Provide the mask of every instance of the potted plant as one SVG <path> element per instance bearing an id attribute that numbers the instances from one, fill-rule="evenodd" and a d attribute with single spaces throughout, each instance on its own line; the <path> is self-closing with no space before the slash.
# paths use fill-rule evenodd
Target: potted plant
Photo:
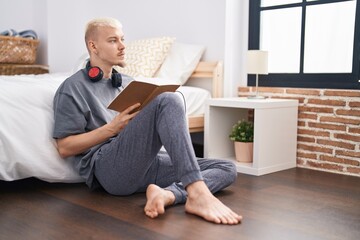
<path id="1" fill-rule="evenodd" d="M 253 145 L 254 129 L 253 124 L 254 123 L 243 120 L 239 120 L 235 125 L 233 125 L 231 132 L 229 136 L 230 140 L 234 141 L 235 151 L 236 160 L 240 162 L 252 162 L 253 156 Z"/>

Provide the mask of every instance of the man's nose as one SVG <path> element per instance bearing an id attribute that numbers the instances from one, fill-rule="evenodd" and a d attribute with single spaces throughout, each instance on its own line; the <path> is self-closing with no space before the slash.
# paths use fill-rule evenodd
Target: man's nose
<path id="1" fill-rule="evenodd" d="M 120 41 L 118 45 L 119 49 L 124 49 L 125 47 L 125 43 L 121 41 Z"/>

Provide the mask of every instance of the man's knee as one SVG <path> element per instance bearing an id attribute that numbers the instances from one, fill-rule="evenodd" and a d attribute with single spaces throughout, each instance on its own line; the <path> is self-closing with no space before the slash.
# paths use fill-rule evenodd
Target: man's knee
<path id="1" fill-rule="evenodd" d="M 170 92 L 166 92 L 161 94 L 156 98 L 161 106 L 169 106 L 174 109 L 184 110 L 184 101 L 179 94 L 174 93 Z"/>

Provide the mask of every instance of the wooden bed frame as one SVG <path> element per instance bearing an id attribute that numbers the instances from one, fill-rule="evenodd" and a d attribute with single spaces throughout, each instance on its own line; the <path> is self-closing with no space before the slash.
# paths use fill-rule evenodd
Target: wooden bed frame
<path id="1" fill-rule="evenodd" d="M 211 88 L 212 98 L 218 98 L 223 96 L 223 66 L 222 62 L 205 62 L 201 61 L 198 65 L 192 74 L 190 78 L 204 78 L 212 80 Z M 200 132 L 204 132 L 204 115 L 197 115 L 195 116 L 189 116 L 188 122 L 189 124 L 189 129 L 190 133 Z"/>

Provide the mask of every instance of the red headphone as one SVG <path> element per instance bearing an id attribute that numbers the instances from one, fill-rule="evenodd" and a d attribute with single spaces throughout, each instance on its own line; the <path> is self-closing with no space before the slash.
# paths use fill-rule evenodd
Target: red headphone
<path id="1" fill-rule="evenodd" d="M 93 82 L 95 82 L 100 81 L 103 77 L 103 72 L 100 68 L 96 66 L 92 67 L 90 64 L 90 61 L 88 61 L 86 65 L 87 75 L 89 79 Z M 116 88 L 121 87 L 122 83 L 122 77 L 120 73 L 118 73 L 114 68 L 112 71 L 111 82 L 113 87 Z"/>

